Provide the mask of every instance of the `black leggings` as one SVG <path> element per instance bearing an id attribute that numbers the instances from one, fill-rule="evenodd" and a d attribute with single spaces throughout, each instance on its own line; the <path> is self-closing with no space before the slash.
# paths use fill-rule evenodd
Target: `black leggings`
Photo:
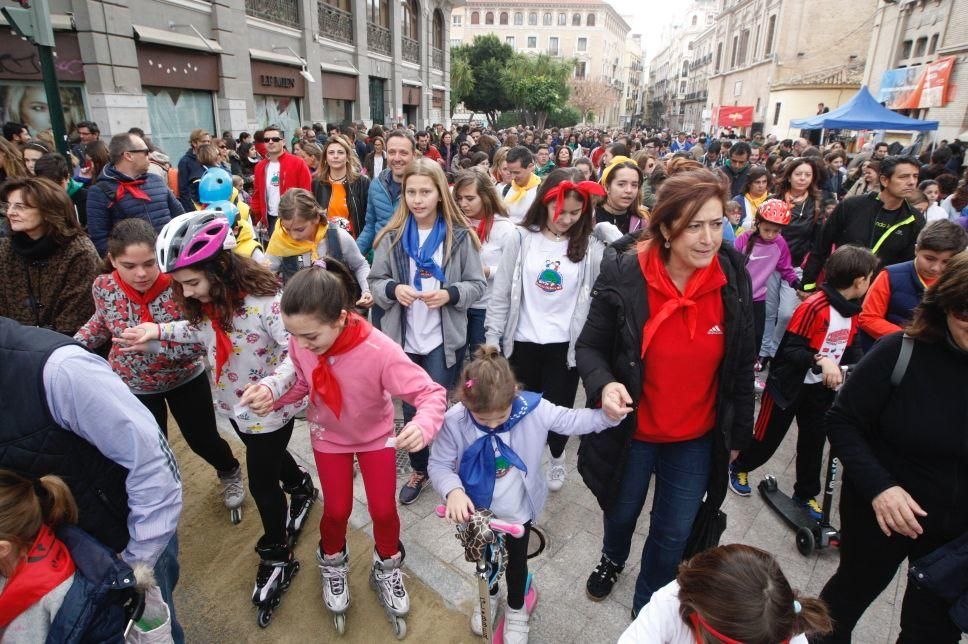
<path id="1" fill-rule="evenodd" d="M 516 341 L 509 361 L 518 380 L 526 390 L 542 394 L 543 398 L 554 404 L 570 408 L 574 405 L 579 379 L 577 369 L 567 367 L 568 343 L 541 344 Z M 552 456 L 559 459 L 564 451 L 568 437 L 554 432 L 549 432 L 547 442 Z"/>
<path id="2" fill-rule="evenodd" d="M 136 396 L 153 415 L 161 430 L 167 439 L 168 406 L 191 450 L 215 468 L 217 472 L 225 474 L 234 471 L 239 465 L 228 444 L 219 434 L 217 429 L 210 386 L 206 374 L 202 372 L 194 378 L 173 389 L 165 392 L 152 394 L 140 394 Z"/>
<path id="3" fill-rule="evenodd" d="M 508 588 L 507 595 L 508 607 L 517 610 L 523 608 L 528 572 L 528 546 L 531 527 L 531 522 L 526 522 L 524 534 L 521 538 L 515 538 L 505 534 L 505 544 L 508 558 L 505 573 L 505 577 Z M 491 595 L 497 595 L 499 586 L 496 582 L 490 591 Z"/>
<path id="4" fill-rule="evenodd" d="M 294 419 L 290 419 L 285 425 L 275 431 L 256 434 L 247 434 L 240 432 L 235 421 L 230 421 L 246 447 L 247 472 L 250 492 L 257 505 L 263 525 L 264 535 L 260 542 L 266 545 L 276 545 L 285 543 L 288 514 L 288 503 L 280 483 L 287 488 L 297 488 L 302 481 L 303 473 L 287 449 L 294 425 Z"/>
<path id="5" fill-rule="evenodd" d="M 754 329 L 756 346 L 758 352 L 761 345 L 765 329 L 766 315 L 766 300 L 760 301 L 753 301 L 752 305 L 754 321 Z"/>

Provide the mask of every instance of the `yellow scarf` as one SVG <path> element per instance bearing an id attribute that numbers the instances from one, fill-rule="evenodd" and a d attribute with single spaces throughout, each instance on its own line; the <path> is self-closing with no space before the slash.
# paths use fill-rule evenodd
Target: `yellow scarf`
<path id="1" fill-rule="evenodd" d="M 512 180 L 511 185 L 511 190 L 505 199 L 505 203 L 513 204 L 524 198 L 527 192 L 535 188 L 541 183 L 541 179 L 532 173 L 527 184 L 523 187 L 518 185 L 517 182 Z"/>
<path id="2" fill-rule="evenodd" d="M 251 223 L 246 219 L 239 218 L 238 222 L 239 230 L 236 241 L 237 245 L 232 252 L 242 256 L 251 258 L 256 249 L 261 250 L 261 245 L 255 240 Z"/>
<path id="3" fill-rule="evenodd" d="M 319 258 L 318 249 L 319 245 L 325 238 L 329 227 L 324 218 L 319 225 L 316 232 L 315 241 L 298 241 L 292 238 L 278 222 L 270 239 L 266 250 L 267 254 L 279 257 L 290 257 L 310 253 L 313 261 Z"/>
<path id="4" fill-rule="evenodd" d="M 751 194 L 747 192 L 744 196 L 747 201 L 752 207 L 752 214 L 755 215 L 759 208 L 767 199 L 769 195 L 766 193 L 759 198 L 754 198 Z"/>

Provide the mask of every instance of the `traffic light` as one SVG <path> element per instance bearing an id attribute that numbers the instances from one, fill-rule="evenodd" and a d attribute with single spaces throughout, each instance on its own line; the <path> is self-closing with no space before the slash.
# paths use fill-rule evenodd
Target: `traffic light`
<path id="1" fill-rule="evenodd" d="M 49 47 L 54 47 L 54 37 L 47 0 L 18 0 L 21 7 L 3 7 L 2 12 L 4 17 L 17 34 L 28 39 L 32 44 Z"/>

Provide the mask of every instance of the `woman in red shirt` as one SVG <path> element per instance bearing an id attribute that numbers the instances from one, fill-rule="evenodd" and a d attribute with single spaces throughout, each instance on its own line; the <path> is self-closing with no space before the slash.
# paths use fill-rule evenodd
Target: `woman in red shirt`
<path id="1" fill-rule="evenodd" d="M 607 249 L 585 325 L 576 347 L 577 365 L 590 402 L 624 403 L 630 413 L 618 427 L 582 441 L 577 468 L 604 510 L 604 538 L 602 559 L 586 583 L 587 594 L 597 601 L 609 594 L 630 553 L 632 536 L 647 495 L 652 473 L 656 474 L 656 488 L 648 539 L 644 548 L 632 606 L 634 614 L 648 602 L 654 592 L 674 579 L 704 495 L 710 508 L 718 508 L 725 494 L 729 457 L 751 440 L 753 421 L 752 365 L 755 355 L 750 281 L 743 256 L 722 241 L 723 211 L 730 194 L 715 173 L 703 169 L 672 175 L 661 187 L 649 223 L 649 234 L 638 234 L 638 241 L 621 240 Z"/>

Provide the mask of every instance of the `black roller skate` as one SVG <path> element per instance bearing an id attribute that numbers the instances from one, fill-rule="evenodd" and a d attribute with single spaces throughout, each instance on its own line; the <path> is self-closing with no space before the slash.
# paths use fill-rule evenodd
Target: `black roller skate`
<path id="1" fill-rule="evenodd" d="M 314 486 L 311 476 L 303 470 L 303 477 L 299 484 L 293 487 L 284 487 L 285 492 L 290 495 L 289 504 L 289 511 L 286 529 L 289 547 L 294 548 L 303 527 L 311 505 L 318 495 L 318 489 Z"/>
<path id="2" fill-rule="evenodd" d="M 280 604 L 282 595 L 289 587 L 293 578 L 299 570 L 299 562 L 295 560 L 291 549 L 285 544 L 263 545 L 261 538 L 255 549 L 260 558 L 256 581 L 252 595 L 252 602 L 258 609 L 258 625 L 263 628 L 269 625 L 274 609 Z"/>

